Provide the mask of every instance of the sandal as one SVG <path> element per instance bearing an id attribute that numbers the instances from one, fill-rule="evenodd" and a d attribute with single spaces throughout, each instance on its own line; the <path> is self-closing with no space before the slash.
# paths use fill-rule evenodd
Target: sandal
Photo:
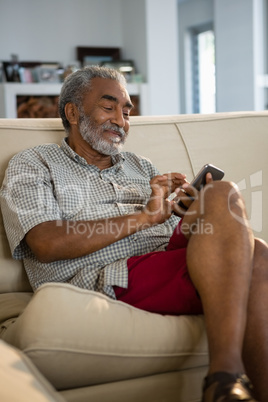
<path id="1" fill-rule="evenodd" d="M 203 387 L 203 395 L 202 402 L 206 401 L 204 396 L 207 389 L 214 383 L 214 394 L 212 400 L 208 399 L 209 401 L 214 402 L 233 402 L 237 401 L 253 402 L 257 402 L 253 395 L 253 387 L 248 377 L 244 374 L 233 374 L 225 372 L 215 372 L 205 377 Z"/>

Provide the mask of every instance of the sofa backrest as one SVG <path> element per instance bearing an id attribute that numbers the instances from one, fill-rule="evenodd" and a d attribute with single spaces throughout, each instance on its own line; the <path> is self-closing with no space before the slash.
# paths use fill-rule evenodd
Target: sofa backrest
<path id="1" fill-rule="evenodd" d="M 189 182 L 204 164 L 211 163 L 225 170 L 225 179 L 238 183 L 246 202 L 249 213 L 249 217 L 256 236 L 261 237 L 268 241 L 268 178 L 268 164 L 267 160 L 268 138 L 267 132 L 268 124 L 268 112 L 238 112 L 234 113 L 221 113 L 209 115 L 146 116 L 131 118 L 131 129 L 124 149 L 148 157 L 157 166 L 161 173 L 173 171 L 185 173 Z M 21 150 L 43 143 L 60 143 L 65 134 L 60 119 L 0 119 L 0 182 L 2 183 L 4 172 L 11 157 Z M 2 215 L 0 221 L 0 293 L 16 291 L 27 291 L 30 287 L 21 262 L 12 260 L 3 226 Z"/>
<path id="2" fill-rule="evenodd" d="M 8 162 L 15 154 L 27 148 L 44 143 L 60 143 L 64 135 L 64 131 L 60 119 L 0 119 L 0 139 L 1 143 L 0 154 L 0 183 L 2 183 Z M 10 251 L 7 239 L 3 225 L 2 214 L 0 214 L 0 293 L 20 291 L 30 291 L 31 288 L 21 261 L 13 260 Z"/>

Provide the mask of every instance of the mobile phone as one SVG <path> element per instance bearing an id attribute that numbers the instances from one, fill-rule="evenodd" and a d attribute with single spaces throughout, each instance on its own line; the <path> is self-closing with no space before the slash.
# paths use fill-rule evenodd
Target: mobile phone
<path id="1" fill-rule="evenodd" d="M 199 191 L 206 183 L 206 174 L 211 172 L 213 180 L 221 180 L 224 176 L 224 171 L 211 164 L 208 164 L 204 165 L 190 184 L 190 185 L 194 187 Z"/>

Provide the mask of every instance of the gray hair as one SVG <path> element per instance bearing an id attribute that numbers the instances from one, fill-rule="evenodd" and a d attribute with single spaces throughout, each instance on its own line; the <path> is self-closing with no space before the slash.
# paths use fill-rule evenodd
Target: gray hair
<path id="1" fill-rule="evenodd" d="M 92 79 L 97 77 L 101 78 L 114 80 L 118 82 L 126 88 L 126 81 L 124 76 L 118 71 L 114 69 L 104 67 L 96 66 L 87 66 L 70 74 L 65 80 L 63 84 L 59 98 L 59 113 L 62 120 L 63 126 L 68 134 L 70 128 L 70 124 L 66 117 L 65 112 L 65 105 L 70 102 L 75 104 L 79 110 L 82 110 L 82 105 L 83 99 L 85 92 L 89 91 L 91 87 Z"/>

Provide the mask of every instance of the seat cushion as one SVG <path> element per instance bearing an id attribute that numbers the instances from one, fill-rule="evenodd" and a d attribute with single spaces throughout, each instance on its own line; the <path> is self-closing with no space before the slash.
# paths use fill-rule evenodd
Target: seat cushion
<path id="1" fill-rule="evenodd" d="M 41 286 L 37 291 L 19 318 L 9 326 L 3 336 L 6 341 L 16 346 L 27 354 L 50 382 L 58 389 L 67 389 L 133 378 L 189 368 L 205 366 L 208 362 L 207 343 L 203 316 L 164 316 L 143 311 L 118 301 L 113 300 L 99 293 L 78 288 L 68 284 L 50 283 Z"/>

